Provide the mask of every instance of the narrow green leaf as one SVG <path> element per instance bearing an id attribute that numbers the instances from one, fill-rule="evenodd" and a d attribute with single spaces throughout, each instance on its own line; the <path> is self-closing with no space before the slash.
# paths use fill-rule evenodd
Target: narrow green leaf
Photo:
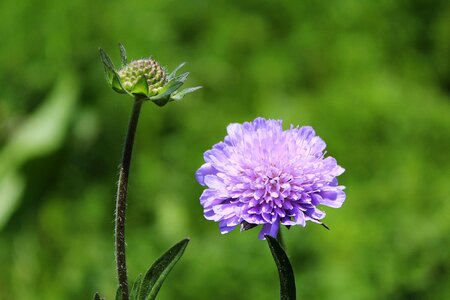
<path id="1" fill-rule="evenodd" d="M 100 56 L 104 66 L 105 78 L 110 85 L 113 79 L 115 73 L 116 75 L 115 67 L 112 61 L 106 52 L 101 48 L 99 48 L 99 50 Z"/>
<path id="2" fill-rule="evenodd" d="M 185 72 L 187 73 L 184 73 L 174 78 L 175 81 L 184 83 L 187 78 L 188 77 L 190 73 L 189 72 Z"/>
<path id="3" fill-rule="evenodd" d="M 155 103 L 160 106 L 164 106 L 167 102 L 175 100 L 180 100 L 176 98 L 172 99 L 171 100 L 171 95 L 181 87 L 187 78 L 189 74 L 189 72 L 187 72 L 174 78 L 166 84 L 160 94 L 147 98 L 151 100 Z"/>
<path id="4" fill-rule="evenodd" d="M 128 92 L 124 89 L 122 84 L 119 78 L 116 74 L 114 74 L 112 80 L 112 82 L 110 83 L 113 90 L 119 93 L 124 94 Z"/>
<path id="5" fill-rule="evenodd" d="M 120 300 L 124 299 L 122 297 L 122 291 L 120 287 L 121 286 L 119 286 L 116 291 L 116 295 L 115 300 Z"/>
<path id="6" fill-rule="evenodd" d="M 96 300 L 101 300 L 100 296 L 99 296 L 98 292 L 96 292 L 93 299 Z"/>
<path id="7" fill-rule="evenodd" d="M 118 74 L 116 73 L 115 73 L 112 84 L 111 85 L 114 90 L 119 93 L 123 94 L 125 93 L 131 96 L 132 97 L 134 97 L 134 95 L 129 92 L 129 91 L 124 88 Z"/>
<path id="8" fill-rule="evenodd" d="M 120 43 L 118 43 L 118 44 L 120 51 L 121 58 L 122 64 L 123 65 L 125 66 L 127 63 L 127 54 L 124 46 Z"/>
<path id="9" fill-rule="evenodd" d="M 134 283 L 131 290 L 130 296 L 130 300 L 137 300 L 139 293 L 139 289 L 143 278 L 143 274 L 141 273 L 140 273 Z"/>
<path id="10" fill-rule="evenodd" d="M 118 74 L 112 61 L 105 51 L 101 48 L 99 48 L 100 57 L 101 57 L 105 70 L 105 76 L 107 81 L 116 92 L 121 93 L 126 93 L 132 97 L 134 97 L 131 93 L 124 88 L 120 80 L 120 78 Z"/>
<path id="11" fill-rule="evenodd" d="M 152 100 L 152 102 L 161 107 L 167 104 L 170 100 L 170 96 L 166 96 L 165 98 L 161 98 L 154 100 Z"/>
<path id="12" fill-rule="evenodd" d="M 174 101 L 181 100 L 186 94 L 191 93 L 197 90 L 202 88 L 202 86 L 196 86 L 198 87 L 193 87 L 184 89 L 178 92 L 176 92 L 171 96 L 171 100 L 176 100 Z"/>
<path id="13" fill-rule="evenodd" d="M 156 100 L 163 99 L 167 98 L 167 100 L 169 99 L 170 95 L 178 89 L 183 85 L 183 82 L 176 81 L 175 79 L 165 85 L 160 94 L 153 96 L 148 99 L 152 100 Z"/>
<path id="14" fill-rule="evenodd" d="M 168 79 L 169 81 L 176 77 L 176 73 L 187 63 L 184 62 L 182 63 L 177 67 L 169 74 Z"/>
<path id="15" fill-rule="evenodd" d="M 162 285 L 171 270 L 183 254 L 186 247 L 190 239 L 184 239 L 175 245 L 166 252 L 156 261 L 154 263 L 147 272 L 144 277 L 141 284 L 139 294 L 137 300 L 154 300 Z"/>
<path id="16" fill-rule="evenodd" d="M 114 73 L 111 72 L 108 68 L 104 66 L 104 74 L 106 82 L 111 85 L 114 77 Z"/>
<path id="17" fill-rule="evenodd" d="M 292 267 L 288 258 L 285 252 L 281 246 L 276 239 L 268 235 L 264 235 L 267 241 L 271 252 L 277 266 L 279 275 L 280 285 L 280 300 L 296 300 L 296 294 L 295 279 Z"/>
<path id="18" fill-rule="evenodd" d="M 107 53 L 101 48 L 99 48 L 99 51 L 101 59 L 105 66 L 106 66 L 112 70 L 114 71 L 115 69 L 115 67 L 112 61 Z"/>

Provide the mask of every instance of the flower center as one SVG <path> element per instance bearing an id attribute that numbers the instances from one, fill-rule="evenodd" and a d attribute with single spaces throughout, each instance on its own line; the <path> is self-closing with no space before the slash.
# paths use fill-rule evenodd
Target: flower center
<path id="1" fill-rule="evenodd" d="M 293 179 L 292 175 L 281 170 L 274 166 L 271 166 L 267 168 L 256 168 L 247 179 L 248 183 L 244 184 L 246 191 L 242 194 L 247 197 L 241 202 L 247 203 L 248 207 L 247 213 L 252 214 L 260 215 L 267 221 L 279 217 L 283 217 L 286 215 L 285 211 L 292 209 L 292 205 L 290 201 L 291 197 L 295 198 L 295 195 L 291 191 L 292 188 L 291 183 Z"/>

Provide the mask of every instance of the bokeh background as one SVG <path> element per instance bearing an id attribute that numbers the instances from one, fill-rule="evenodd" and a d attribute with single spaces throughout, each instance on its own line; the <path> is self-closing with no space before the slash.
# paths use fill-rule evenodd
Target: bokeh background
<path id="1" fill-rule="evenodd" d="M 10 0 L 0 1 L 0 204 L 0 299 L 91 299 L 95 290 L 112 300 L 116 289 L 113 249 L 113 211 L 119 160 L 132 100 L 107 88 L 97 50 L 100 45 L 119 63 L 118 42 L 124 43 L 132 59 L 151 55 L 171 70 L 184 60 L 191 74 L 187 86 L 204 85 L 203 89 L 161 109 L 149 102 L 143 108 L 135 146 L 129 192 L 127 235 L 129 273 L 131 280 L 146 269 L 162 252 L 187 235 L 192 239 L 186 253 L 165 282 L 158 299 L 278 299 L 278 274 L 266 243 L 257 239 L 258 230 L 219 235 L 217 224 L 204 220 L 198 199 L 203 188 L 195 182 L 194 172 L 202 163 L 202 153 L 224 137 L 227 124 L 252 120 L 259 116 L 284 120 L 284 124 L 312 125 L 328 145 L 327 150 L 346 170 L 339 182 L 346 186 L 347 200 L 342 209 L 326 209 L 330 232 L 311 222 L 306 228 L 294 227 L 283 235 L 296 273 L 299 299 L 450 299 L 450 26 L 450 2 L 444 0 L 378 1 L 343 0 L 333 2 L 321 0 L 285 1 L 249 0 L 242 1 L 170 0 L 94 1 Z"/>

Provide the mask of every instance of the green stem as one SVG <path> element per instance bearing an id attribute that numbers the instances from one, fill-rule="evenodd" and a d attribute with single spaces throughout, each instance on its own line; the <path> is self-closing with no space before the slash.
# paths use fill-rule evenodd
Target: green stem
<path id="1" fill-rule="evenodd" d="M 126 262 L 125 247 L 125 227 L 126 205 L 128 182 L 134 139 L 143 100 L 135 99 L 130 119 L 127 133 L 123 150 L 122 159 L 120 166 L 118 188 L 116 200 L 115 225 L 115 248 L 116 266 L 118 277 L 119 287 L 122 293 L 122 300 L 129 300 Z"/>
<path id="2" fill-rule="evenodd" d="M 274 238 L 269 235 L 264 235 L 267 241 L 271 252 L 278 269 L 280 285 L 280 300 L 296 300 L 296 289 L 295 278 L 291 264 L 287 255 L 277 239 Z"/>

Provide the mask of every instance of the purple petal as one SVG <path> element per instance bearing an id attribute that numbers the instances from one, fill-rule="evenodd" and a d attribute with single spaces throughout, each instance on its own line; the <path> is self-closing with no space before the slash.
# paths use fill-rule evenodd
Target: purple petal
<path id="1" fill-rule="evenodd" d="M 277 238 L 277 236 L 279 228 L 279 222 L 276 222 L 272 224 L 264 224 L 259 234 L 258 238 L 262 240 L 266 239 L 265 238 L 264 235 L 269 235 L 275 238 Z"/>
<path id="2" fill-rule="evenodd" d="M 207 163 L 205 163 L 199 168 L 195 174 L 197 182 L 204 186 L 205 185 L 204 181 L 204 177 L 208 175 L 212 175 L 217 173 L 217 171 L 211 164 Z"/>

